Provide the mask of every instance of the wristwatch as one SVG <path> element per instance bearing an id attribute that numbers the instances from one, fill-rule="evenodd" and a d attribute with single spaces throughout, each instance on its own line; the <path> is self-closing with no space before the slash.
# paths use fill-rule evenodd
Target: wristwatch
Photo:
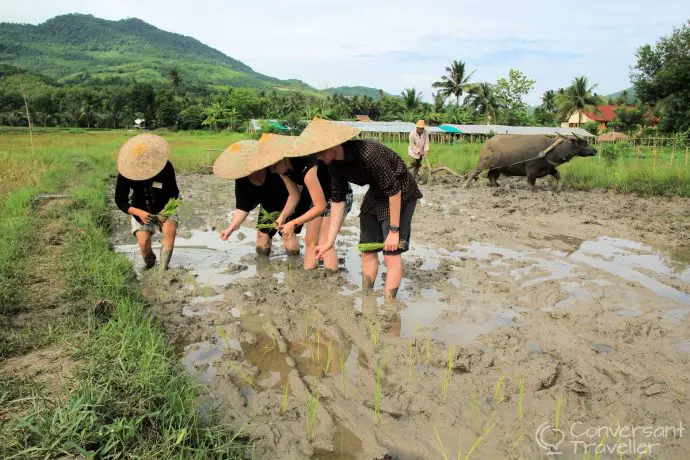
<path id="1" fill-rule="evenodd" d="M 389 228 L 390 232 L 394 233 L 398 233 L 400 231 L 400 227 L 399 226 L 391 225 Z"/>

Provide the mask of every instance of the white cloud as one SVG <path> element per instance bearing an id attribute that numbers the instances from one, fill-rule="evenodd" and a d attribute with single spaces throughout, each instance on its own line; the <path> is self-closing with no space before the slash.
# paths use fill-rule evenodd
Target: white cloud
<path id="1" fill-rule="evenodd" d="M 477 80 L 495 81 L 513 66 L 538 82 L 528 101 L 535 104 L 544 90 L 566 85 L 575 75 L 587 75 L 603 94 L 629 87 L 628 75 L 636 46 L 654 41 L 685 21 L 687 14 L 686 1 L 666 0 L 663 7 L 649 8 L 649 2 L 616 0 L 607 2 L 584 0 L 579 2 L 547 1 L 516 2 L 507 0 L 483 1 L 444 1 L 429 3 L 407 0 L 373 0 L 368 2 L 304 0 L 297 2 L 267 1 L 258 3 L 210 1 L 202 2 L 121 0 L 117 2 L 100 2 L 73 0 L 50 3 L 38 0 L 0 4 L 0 17 L 4 21 L 37 23 L 56 15 L 72 12 L 89 13 L 109 19 L 138 17 L 163 29 L 194 37 L 251 66 L 259 72 L 283 78 L 298 78 L 316 86 L 361 85 L 380 87 L 394 94 L 407 87 L 417 87 L 429 99 L 433 83 L 452 59 L 465 60 Z"/>

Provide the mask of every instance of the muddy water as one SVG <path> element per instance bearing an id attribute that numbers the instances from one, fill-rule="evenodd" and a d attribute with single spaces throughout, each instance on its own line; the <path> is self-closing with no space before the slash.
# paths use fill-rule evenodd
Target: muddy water
<path id="1" fill-rule="evenodd" d="M 382 459 L 386 453 L 401 458 L 441 458 L 436 432 L 451 453 L 460 441 L 465 453 L 492 419 L 497 423 L 478 449 L 477 458 L 540 458 L 543 453 L 533 439 L 534 429 L 553 415 L 559 395 L 564 398 L 563 422 L 641 424 L 682 421 L 688 407 L 690 270 L 683 256 L 630 238 L 636 233 L 617 220 L 595 229 L 574 222 L 562 229 L 564 215 L 540 215 L 538 226 L 528 216 L 538 204 L 516 205 L 508 224 L 502 195 L 482 204 L 485 189 L 449 202 L 442 187 L 427 189 L 416 214 L 412 250 L 405 255 L 405 274 L 398 302 L 383 303 L 381 276 L 372 295 L 360 292 L 360 258 L 357 252 L 357 203 L 337 244 L 342 267 L 338 276 L 302 272 L 298 261 L 289 261 L 277 239 L 270 259 L 258 262 L 254 254 L 252 221 L 228 242 L 221 242 L 215 233 L 232 212 L 232 186 L 207 176 L 180 177 L 181 190 L 191 190 L 176 246 L 169 274 L 145 273 L 124 220 L 113 237 L 117 250 L 128 255 L 142 274 L 142 287 L 181 352 L 181 360 L 219 402 L 224 421 L 242 427 L 257 441 L 258 458 Z M 687 443 L 667 442 L 664 458 L 688 458 Z M 525 392 L 523 426 L 517 431 L 517 402 L 521 381 Z M 315 426 L 309 427 L 309 399 L 318 395 Z M 222 202 L 205 192 L 208 188 L 229 199 Z M 378 417 L 374 408 L 380 393 Z M 471 395 L 484 402 L 477 407 Z"/>

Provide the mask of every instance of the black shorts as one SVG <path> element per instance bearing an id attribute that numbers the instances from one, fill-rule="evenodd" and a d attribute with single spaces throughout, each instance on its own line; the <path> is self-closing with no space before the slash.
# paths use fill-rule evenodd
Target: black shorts
<path id="1" fill-rule="evenodd" d="M 288 221 L 297 217 L 303 214 L 309 210 L 311 206 L 311 202 L 309 199 L 305 199 L 303 194 L 298 203 L 294 212 L 287 220 Z M 261 216 L 261 210 L 263 209 L 270 213 L 275 212 L 280 212 L 284 208 L 274 209 L 276 205 L 272 203 L 261 203 L 259 210 Z M 278 229 L 274 228 L 261 228 L 257 230 L 268 235 L 269 237 L 273 238 L 278 233 Z M 295 227 L 295 234 L 300 234 L 303 227 L 302 225 Z"/>
<path id="2" fill-rule="evenodd" d="M 375 213 L 360 213 L 360 244 L 365 243 L 384 243 L 389 231 L 390 219 L 379 222 Z M 384 255 L 395 255 L 400 254 L 408 250 L 410 246 L 411 228 L 411 224 L 416 205 L 416 200 L 410 200 L 402 205 L 400 216 L 400 245 L 405 248 L 394 251 L 383 251 Z M 380 251 L 371 251 L 375 253 Z"/>

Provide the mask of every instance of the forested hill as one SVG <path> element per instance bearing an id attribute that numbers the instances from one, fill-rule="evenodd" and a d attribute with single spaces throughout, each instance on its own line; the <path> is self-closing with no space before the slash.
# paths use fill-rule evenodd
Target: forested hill
<path id="1" fill-rule="evenodd" d="M 112 21 L 97 18 L 91 15 L 71 14 L 53 18 L 39 25 L 0 23 L 0 64 L 20 65 L 23 69 L 50 77 L 62 84 L 92 82 L 112 83 L 135 80 L 140 82 L 161 83 L 167 81 L 170 71 L 175 69 L 190 86 L 209 85 L 220 88 L 230 87 L 298 89 L 308 91 L 316 91 L 308 85 L 298 80 L 281 80 L 258 73 L 248 66 L 193 38 L 161 30 L 139 19 L 134 18 Z"/>

